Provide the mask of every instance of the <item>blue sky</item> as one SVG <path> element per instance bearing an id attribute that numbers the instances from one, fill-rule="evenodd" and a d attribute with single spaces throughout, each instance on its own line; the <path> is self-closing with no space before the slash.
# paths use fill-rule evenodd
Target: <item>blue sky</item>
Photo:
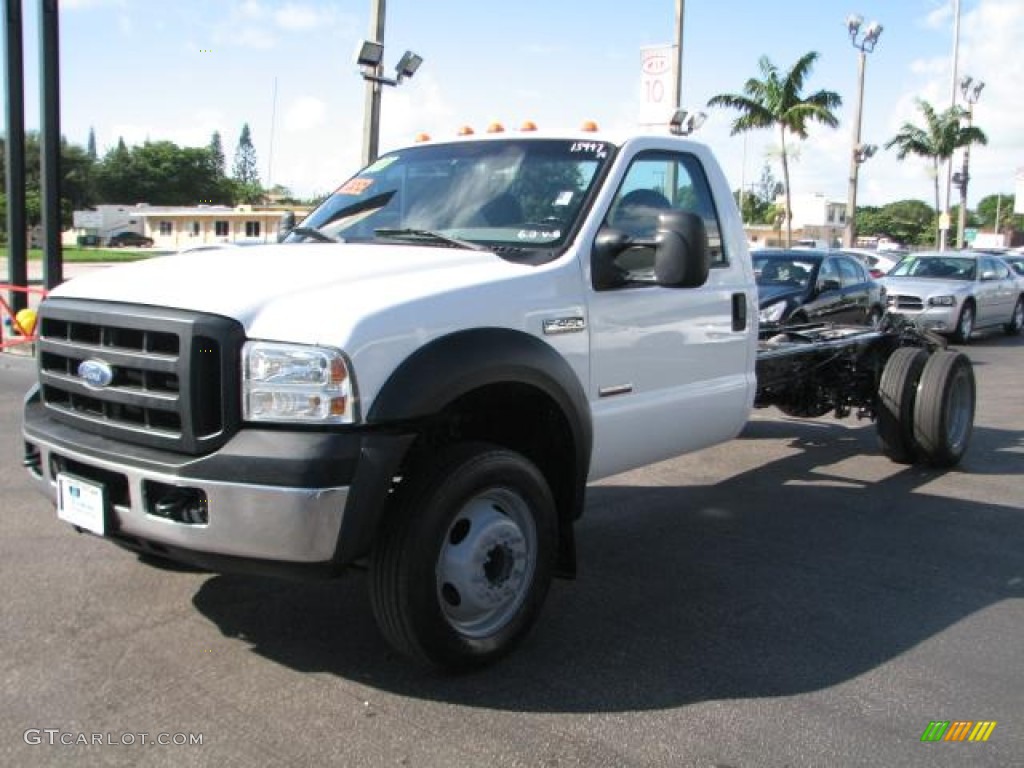
<path id="1" fill-rule="evenodd" d="M 243 122 L 250 123 L 264 183 L 281 183 L 303 196 L 330 190 L 358 168 L 361 146 L 364 87 L 353 61 L 357 43 L 369 34 L 369 0 L 60 0 L 63 133 L 83 146 L 93 126 L 101 153 L 123 138 L 130 144 L 166 139 L 185 145 L 206 145 L 214 129 L 221 132 L 229 162 Z M 529 118 L 546 130 L 574 129 L 586 118 L 614 131 L 634 130 L 641 104 L 640 48 L 673 41 L 675 0 L 387 0 L 385 65 L 390 68 L 408 47 L 426 60 L 414 78 L 384 93 L 382 150 L 409 142 L 420 130 L 441 138 L 467 123 L 482 128 L 495 119 L 513 127 Z M 785 69 L 810 49 L 822 55 L 806 89 L 831 88 L 843 97 L 839 129 L 814 128 L 792 167 L 794 193 L 815 192 L 845 200 L 858 60 L 843 21 L 853 11 L 885 25 L 880 43 L 868 57 L 862 141 L 882 145 L 905 120 L 920 121 L 913 100 L 922 96 L 942 109 L 950 103 L 953 37 L 952 0 L 793 0 L 762 4 L 751 0 L 686 0 L 682 103 L 700 108 L 717 92 L 739 92 L 763 54 Z M 1014 171 L 1024 165 L 1024 55 L 1024 0 L 962 0 L 959 72 L 987 82 L 974 114 L 991 143 L 972 152 L 971 206 L 983 195 L 1013 191 Z M 713 110 L 697 137 L 715 148 L 733 187 L 754 182 L 767 160 L 778 178 L 777 136 L 765 130 L 730 138 L 731 111 Z M 859 203 L 878 204 L 910 197 L 932 202 L 928 164 L 917 159 L 898 164 L 891 152 L 881 152 L 861 167 Z M 38 125 L 38 1 L 25 2 L 26 118 L 30 128 Z"/>

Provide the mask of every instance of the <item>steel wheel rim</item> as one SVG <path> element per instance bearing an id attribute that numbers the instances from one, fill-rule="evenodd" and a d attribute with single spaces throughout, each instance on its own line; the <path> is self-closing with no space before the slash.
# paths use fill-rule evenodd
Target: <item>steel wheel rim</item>
<path id="1" fill-rule="evenodd" d="M 461 634 L 476 638 L 489 636 L 507 626 L 518 612 L 526 597 L 537 567 L 537 533 L 530 507 L 524 498 L 510 489 L 492 488 L 478 493 L 464 504 L 447 529 L 436 567 L 436 587 L 439 604 L 446 621 Z"/>
<path id="2" fill-rule="evenodd" d="M 949 444 L 954 453 L 961 451 L 966 441 L 970 428 L 973 398 L 969 378 L 964 370 L 958 370 L 952 380 L 948 402 L 946 424 L 946 432 Z"/>
<path id="3" fill-rule="evenodd" d="M 1014 313 L 1011 322 L 1012 327 L 1018 330 L 1024 327 L 1024 301 L 1018 300 L 1015 306 Z"/>

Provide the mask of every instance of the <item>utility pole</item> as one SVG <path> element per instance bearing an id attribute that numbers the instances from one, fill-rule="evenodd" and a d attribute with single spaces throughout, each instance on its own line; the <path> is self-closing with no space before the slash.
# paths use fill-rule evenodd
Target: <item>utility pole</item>
<path id="1" fill-rule="evenodd" d="M 685 13 L 685 0 L 676 0 L 675 8 L 676 20 L 676 37 L 675 41 L 677 52 L 676 92 L 675 93 L 674 109 L 679 110 L 682 105 L 682 85 L 683 63 L 683 48 Z"/>
<path id="2" fill-rule="evenodd" d="M 854 13 L 848 17 L 846 21 L 851 43 L 858 51 L 858 88 L 853 128 L 853 133 L 850 162 L 847 207 L 843 241 L 845 247 L 854 247 L 856 238 L 856 228 L 855 224 L 859 166 L 874 154 L 876 148 L 872 145 L 861 145 L 861 131 L 866 60 L 866 54 L 873 51 L 883 30 L 882 25 L 874 21 L 867 26 L 862 37 L 860 36 L 863 19 Z"/>
<path id="3" fill-rule="evenodd" d="M 969 179 L 970 142 L 964 148 L 962 170 L 960 174 L 955 174 L 954 178 L 960 189 L 960 205 L 957 232 L 957 244 L 960 249 L 965 247 L 964 239 L 966 224 L 967 202 L 967 194 Z M 967 116 L 967 125 L 969 130 L 973 124 L 973 109 L 979 98 L 985 83 L 981 81 L 975 83 L 972 77 L 966 75 L 960 83 L 961 92 L 968 105 Z"/>
<path id="4" fill-rule="evenodd" d="M 366 79 L 365 88 L 364 126 L 362 162 L 364 166 L 373 162 L 379 154 L 379 139 L 382 84 L 379 80 Z M 383 44 L 385 26 L 386 0 L 371 0 L 370 23 L 370 41 Z M 378 63 L 372 74 L 378 78 L 382 77 L 382 66 Z"/>
<path id="5" fill-rule="evenodd" d="M 58 0 L 40 0 L 41 92 L 42 115 L 41 126 L 41 178 L 42 220 L 44 255 L 44 284 L 47 289 L 55 288 L 63 281 L 62 268 L 60 204 L 60 137 L 59 44 L 59 27 Z"/>
<path id="6" fill-rule="evenodd" d="M 958 66 L 961 6 L 960 0 L 954 0 L 954 36 L 951 85 L 951 99 L 950 106 L 952 110 L 956 105 L 956 93 L 958 85 Z M 948 246 L 948 234 L 950 223 L 949 201 L 951 192 L 952 174 L 952 156 L 946 161 L 946 184 L 945 207 L 940 219 L 940 238 L 939 247 L 940 251 L 945 251 Z"/>
<path id="7" fill-rule="evenodd" d="M 6 176 L 8 255 L 8 278 L 11 285 L 23 287 L 28 285 L 26 227 L 25 182 L 24 89 L 22 0 L 6 0 L 6 12 L 4 24 L 6 64 L 5 75 L 7 112 L 6 127 Z M 27 306 L 27 294 L 15 290 L 10 297 L 10 305 L 15 313 Z"/>

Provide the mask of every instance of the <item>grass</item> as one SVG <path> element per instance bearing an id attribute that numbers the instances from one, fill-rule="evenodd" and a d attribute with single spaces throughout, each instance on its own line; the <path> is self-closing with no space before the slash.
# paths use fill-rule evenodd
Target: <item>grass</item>
<path id="1" fill-rule="evenodd" d="M 111 250 L 99 248 L 83 248 L 75 246 L 63 246 L 62 251 L 63 261 L 80 263 L 99 262 L 126 262 L 142 260 L 159 254 L 150 251 L 138 251 L 130 249 L 117 249 Z M 41 261 L 43 257 L 42 249 L 29 249 L 28 254 L 29 261 Z M 8 254 L 6 247 L 1 247 L 0 252 L 0 257 L 6 258 Z"/>

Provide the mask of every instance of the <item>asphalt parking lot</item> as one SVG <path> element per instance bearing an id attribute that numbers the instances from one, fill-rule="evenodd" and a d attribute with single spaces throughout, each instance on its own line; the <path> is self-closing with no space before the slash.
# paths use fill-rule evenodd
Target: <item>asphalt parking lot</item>
<path id="1" fill-rule="evenodd" d="M 849 766 L 1024 765 L 1024 339 L 992 335 L 966 348 L 977 369 L 979 404 L 972 446 L 961 467 L 947 472 L 901 467 L 881 457 L 868 423 L 786 419 L 774 410 L 758 411 L 739 440 L 594 485 L 577 534 L 581 567 L 578 581 L 556 583 L 536 630 L 511 658 L 474 676 L 444 677 L 412 666 L 386 648 L 373 623 L 361 573 L 337 582 L 309 584 L 158 568 L 101 540 L 74 533 L 31 488 L 20 466 L 20 400 L 32 376 L 30 361 L 0 354 L 0 495 L 5 529 L 0 541 L 0 578 L 5 587 L 0 624 L 0 765 L 434 766 Z M 921 743 L 922 732 L 934 721 L 996 721 L 987 743 Z"/>

